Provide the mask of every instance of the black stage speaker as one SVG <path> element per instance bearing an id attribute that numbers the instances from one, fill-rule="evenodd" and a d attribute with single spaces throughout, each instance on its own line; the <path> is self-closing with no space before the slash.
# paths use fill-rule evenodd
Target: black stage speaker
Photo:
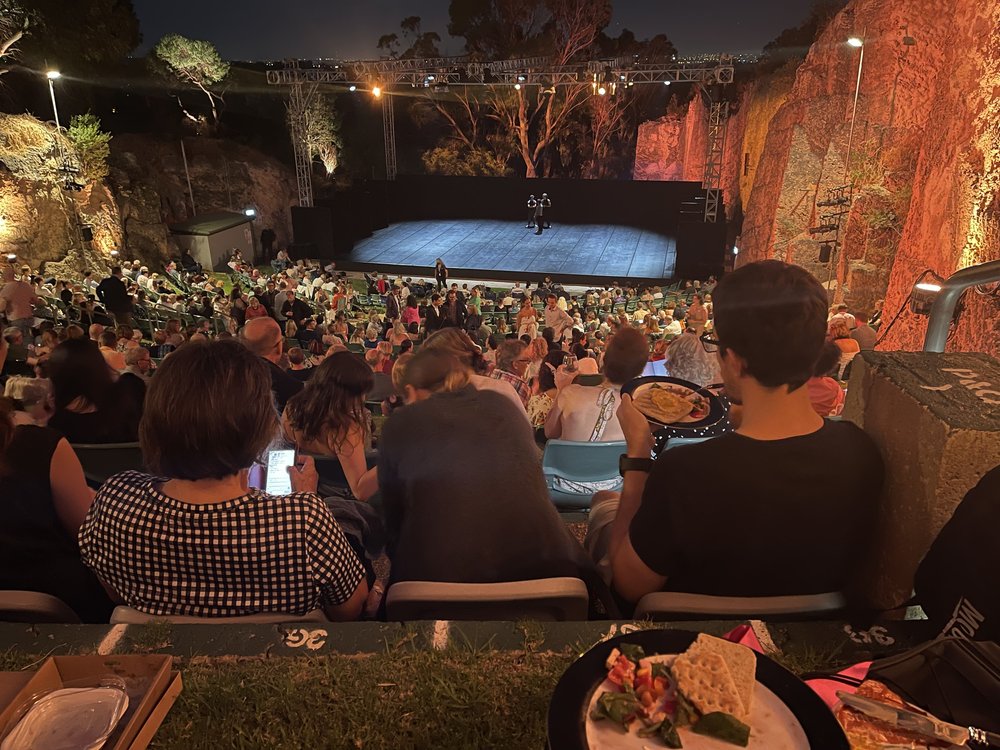
<path id="1" fill-rule="evenodd" d="M 294 242 L 292 246 L 312 245 L 315 249 L 313 257 L 320 258 L 331 258 L 335 255 L 334 246 L 334 229 L 332 213 L 328 207 L 291 207 Z"/>
<path id="2" fill-rule="evenodd" d="M 830 260 L 832 252 L 832 245 L 829 243 L 821 243 L 819 250 L 819 255 L 818 259 L 820 264 L 827 264 Z"/>

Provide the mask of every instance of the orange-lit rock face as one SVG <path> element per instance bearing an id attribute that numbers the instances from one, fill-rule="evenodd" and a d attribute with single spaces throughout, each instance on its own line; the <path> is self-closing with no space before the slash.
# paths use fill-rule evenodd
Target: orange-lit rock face
<path id="1" fill-rule="evenodd" d="M 833 267 L 832 289 L 860 313 L 868 310 L 884 296 L 886 321 L 905 303 L 914 279 L 927 268 L 945 277 L 967 265 L 1000 258 L 1000 6 L 977 0 L 855 0 L 826 29 L 797 72 L 790 94 L 769 122 L 765 142 L 751 183 L 739 185 L 745 211 L 740 262 L 775 257 L 802 264 L 826 282 L 831 270 L 818 264 L 818 244 L 805 230 L 819 223 L 822 209 L 815 206 L 832 186 L 854 183 L 854 199 L 841 236 L 843 252 Z M 1000 304 L 970 292 L 967 307 L 949 347 L 1000 353 Z M 920 348 L 927 320 L 903 313 L 881 348 Z M 860 51 L 843 43 L 849 34 L 865 32 L 864 60 L 850 166 L 845 164 Z M 761 129 L 752 113 L 741 137 L 744 145 Z"/>
<path id="2" fill-rule="evenodd" d="M 657 180 L 702 181 L 704 173 L 707 144 L 707 116 L 706 109 L 700 97 L 694 97 L 683 115 L 668 114 L 660 119 L 640 124 L 637 140 L 634 180 Z"/>

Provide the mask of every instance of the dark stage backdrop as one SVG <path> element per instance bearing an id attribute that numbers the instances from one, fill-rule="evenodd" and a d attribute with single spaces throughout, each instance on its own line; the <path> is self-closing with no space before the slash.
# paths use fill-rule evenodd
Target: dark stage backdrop
<path id="1" fill-rule="evenodd" d="M 319 257 L 348 256 L 355 242 L 392 223 L 423 220 L 484 219 L 526 222 L 528 195 L 547 193 L 554 205 L 546 212 L 553 223 L 625 225 L 657 232 L 677 238 L 677 276 L 681 278 L 702 278 L 721 273 L 724 260 L 725 224 L 707 225 L 698 220 L 702 203 L 692 203 L 704 194 L 700 183 L 686 182 L 576 180 L 422 176 L 401 176 L 394 182 L 358 182 L 349 190 L 317 197 L 315 209 L 294 208 L 292 218 L 296 246 L 315 247 Z"/>

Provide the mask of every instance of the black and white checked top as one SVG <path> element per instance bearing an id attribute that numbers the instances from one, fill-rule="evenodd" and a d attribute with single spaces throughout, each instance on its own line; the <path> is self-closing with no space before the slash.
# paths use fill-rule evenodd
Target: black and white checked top
<path id="1" fill-rule="evenodd" d="M 337 605 L 349 599 L 364 575 L 361 564 L 325 503 L 311 492 L 276 497 L 252 488 L 244 497 L 208 505 L 190 504 L 168 497 L 156 488 L 167 480 L 132 471 L 113 476 L 100 488 L 79 533 L 82 560 L 131 607 L 153 615 L 234 616 L 266 612 L 303 614 L 324 604 Z"/>

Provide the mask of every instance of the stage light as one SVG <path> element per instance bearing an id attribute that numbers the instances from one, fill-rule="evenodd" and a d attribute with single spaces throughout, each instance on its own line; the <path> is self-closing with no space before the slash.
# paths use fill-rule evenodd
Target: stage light
<path id="1" fill-rule="evenodd" d="M 737 257 L 740 251 L 738 247 L 739 246 L 734 246 L 732 250 L 732 254 Z"/>
<path id="2" fill-rule="evenodd" d="M 598 87 L 597 92 L 599 96 L 604 96 L 607 94 L 607 90 L 605 86 L 601 85 L 603 86 Z"/>
<path id="3" fill-rule="evenodd" d="M 909 299 L 909 307 L 912 313 L 923 316 L 929 315 L 935 301 L 942 288 L 939 284 L 928 282 L 918 282 L 914 286 Z"/>
<path id="4" fill-rule="evenodd" d="M 9 263 L 13 263 L 17 259 L 17 255 L 13 253 L 8 253 L 10 254 L 7 254 L 6 258 Z"/>
<path id="5" fill-rule="evenodd" d="M 119 255 L 119 251 L 114 249 L 113 248 L 110 252 L 110 256 L 113 258 L 117 258 Z"/>
<path id="6" fill-rule="evenodd" d="M 250 218 L 256 217 L 257 213 L 254 208 L 247 208 L 243 210 L 244 215 Z"/>
<path id="7" fill-rule="evenodd" d="M 380 98 L 382 94 L 382 88 L 378 85 L 374 85 L 371 91 L 372 95 L 376 98 Z"/>
<path id="8" fill-rule="evenodd" d="M 520 83 L 515 83 L 514 85 L 514 89 L 520 91 L 522 87 Z"/>
<path id="9" fill-rule="evenodd" d="M 853 36 L 847 39 L 847 44 L 856 48 L 862 48 L 864 43 L 862 38 L 857 36 Z"/>
<path id="10" fill-rule="evenodd" d="M 349 90 L 350 92 L 354 92 L 357 90 L 357 86 L 352 84 L 352 85 L 349 86 Z"/>
<path id="11" fill-rule="evenodd" d="M 46 73 L 48 80 L 56 80 L 61 78 L 61 73 L 56 70 L 51 70 Z"/>
<path id="12" fill-rule="evenodd" d="M 665 81 L 662 83 L 666 86 L 670 86 L 671 85 L 671 81 Z"/>

